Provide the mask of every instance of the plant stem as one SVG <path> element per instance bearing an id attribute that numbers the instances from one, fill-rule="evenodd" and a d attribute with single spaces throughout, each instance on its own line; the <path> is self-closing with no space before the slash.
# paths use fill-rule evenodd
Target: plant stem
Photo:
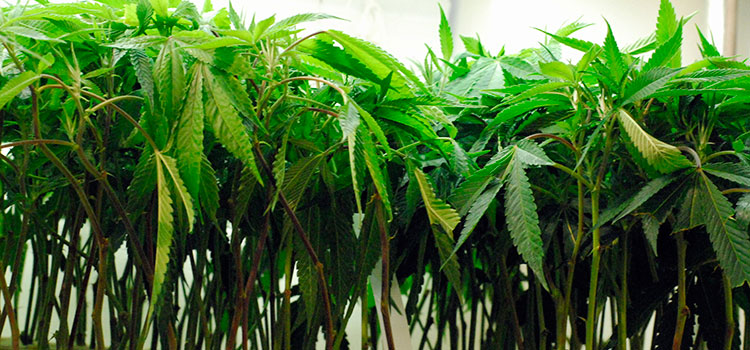
<path id="1" fill-rule="evenodd" d="M 627 229 L 622 240 L 622 249 L 621 276 L 620 286 L 621 291 L 618 297 L 618 305 L 617 309 L 618 315 L 618 322 L 617 326 L 618 332 L 618 345 L 619 349 L 626 350 L 627 348 L 627 316 L 628 294 L 628 281 L 629 247 L 629 232 Z"/>
<path id="2" fill-rule="evenodd" d="M 385 225 L 385 221 L 383 211 L 383 204 L 378 194 L 375 195 L 376 205 L 376 216 L 380 233 L 381 251 L 382 270 L 381 275 L 381 311 L 383 319 L 384 331 L 389 350 L 395 350 L 392 328 L 390 317 L 390 285 L 389 281 L 390 257 L 390 249 L 389 238 Z"/>
<path id="3" fill-rule="evenodd" d="M 686 259 L 687 243 L 684 238 L 684 232 L 680 231 L 675 234 L 677 242 L 678 282 L 678 294 L 677 317 L 672 349 L 675 350 L 680 350 L 686 321 L 690 313 L 690 311 L 686 304 L 687 287 L 686 286 Z"/>
<path id="4" fill-rule="evenodd" d="M 328 289 L 328 284 L 324 274 L 323 265 L 319 259 L 299 220 L 294 211 L 290 206 L 283 191 L 277 185 L 274 181 L 273 171 L 267 163 L 258 143 L 254 143 L 254 148 L 257 158 L 266 172 L 269 178 L 269 183 L 278 190 L 278 199 L 287 215 L 288 215 L 299 238 L 302 242 L 316 269 L 321 287 L 321 291 L 324 307 L 324 314 L 326 318 L 326 350 L 333 350 L 334 332 L 330 296 Z"/>
<path id="5" fill-rule="evenodd" d="M 5 304 L 5 310 L 7 310 L 7 315 L 11 328 L 11 334 L 12 346 L 13 350 L 19 350 L 20 333 L 15 312 L 13 306 L 12 301 L 11 294 L 8 288 L 5 277 L 5 263 L 0 261 L 0 267 L 3 269 L 0 272 L 0 290 L 2 291 L 3 297 Z"/>
<path id="6" fill-rule="evenodd" d="M 503 254 L 500 258 L 500 269 L 501 274 L 500 278 L 503 285 L 502 289 L 507 303 L 510 307 L 510 312 L 512 316 L 513 333 L 517 343 L 518 350 L 524 350 L 525 346 L 520 324 L 520 323 L 516 309 L 516 303 L 514 300 L 511 288 L 510 278 L 505 260 L 507 254 Z"/>
<path id="7" fill-rule="evenodd" d="M 732 287 L 729 279 L 727 275 L 722 272 L 723 288 L 724 292 L 725 308 L 725 326 L 726 328 L 724 342 L 724 350 L 731 350 L 733 349 L 732 345 L 734 336 L 735 329 L 734 310 L 734 306 L 732 292 Z"/>
<path id="8" fill-rule="evenodd" d="M 584 233 L 584 185 L 579 179 L 577 182 L 577 219 L 577 233 L 574 242 L 573 252 L 571 258 L 568 263 L 569 267 L 566 281 L 565 294 L 562 308 L 558 314 L 559 322 L 558 320 L 557 350 L 566 350 L 566 345 L 568 315 L 570 307 L 575 269 Z M 582 175 L 582 169 L 580 166 L 577 170 L 578 176 Z"/>
<path id="9" fill-rule="evenodd" d="M 599 190 L 595 189 L 592 193 L 591 198 L 592 203 L 591 208 L 592 224 L 595 228 L 592 234 L 592 261 L 590 281 L 588 297 L 588 307 L 586 323 L 586 349 L 595 349 L 595 344 L 594 335 L 597 323 L 596 302 L 598 282 L 600 262 L 601 258 L 600 231 L 598 226 L 599 205 Z"/>

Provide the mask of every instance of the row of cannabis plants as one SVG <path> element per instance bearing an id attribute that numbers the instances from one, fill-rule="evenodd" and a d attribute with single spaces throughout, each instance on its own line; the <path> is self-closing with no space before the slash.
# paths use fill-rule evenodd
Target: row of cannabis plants
<path id="1" fill-rule="evenodd" d="M 410 330 L 417 349 L 642 349 L 646 343 L 657 349 L 750 349 L 749 332 L 739 326 L 750 318 L 750 193 L 750 68 L 735 58 L 723 57 L 701 32 L 701 60 L 684 66 L 681 57 L 683 30 L 690 28 L 667 0 L 662 0 L 654 34 L 628 46 L 616 41 L 610 29 L 600 45 L 571 36 L 587 25 L 575 22 L 547 35 L 544 43 L 517 53 L 493 52 L 476 38 L 460 37 L 466 52 L 457 53 L 445 14 L 438 29 L 440 43 L 414 71 L 371 43 L 334 30 L 300 34 L 299 24 L 331 17 L 305 13 L 285 19 L 244 20 L 232 9 L 196 8 L 191 2 L 104 0 L 92 2 L 8 6 L 0 10 L 1 73 L 0 78 L 0 251 L 1 331 L 10 329 L 12 349 L 33 343 L 41 348 L 89 346 L 99 349 L 313 349 L 319 340 L 328 349 L 348 349 L 353 336 L 361 338 L 363 347 L 395 349 L 410 345 L 394 334 Z M 581 51 L 581 59 L 572 63 L 560 57 L 563 46 Z M 345 333 L 348 324 L 361 324 L 359 335 Z M 127 251 L 125 265 L 114 258 L 117 251 Z"/>

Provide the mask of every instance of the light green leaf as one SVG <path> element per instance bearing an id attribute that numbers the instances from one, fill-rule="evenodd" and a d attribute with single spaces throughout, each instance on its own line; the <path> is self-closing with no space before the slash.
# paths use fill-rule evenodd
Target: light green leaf
<path id="1" fill-rule="evenodd" d="M 682 40 L 682 26 L 680 25 L 672 37 L 667 41 L 658 46 L 648 61 L 643 67 L 642 71 L 648 71 L 657 67 L 669 67 L 676 68 L 680 67 L 680 56 Z"/>
<path id="2" fill-rule="evenodd" d="M 200 189 L 198 197 L 200 205 L 208 216 L 212 222 L 216 222 L 216 213 L 219 207 L 219 191 L 218 184 L 215 172 L 205 155 L 202 156 L 200 173 L 201 177 L 200 182 Z"/>
<path id="3" fill-rule="evenodd" d="M 631 117 L 629 113 L 622 109 L 617 111 L 619 121 L 637 149 L 641 153 L 648 163 L 661 173 L 670 173 L 679 169 L 690 167 L 693 164 L 674 146 L 670 145 L 655 138 L 643 130 L 637 122 Z"/>
<path id="4" fill-rule="evenodd" d="M 656 39 L 658 44 L 662 44 L 668 41 L 678 29 L 679 24 L 674 7 L 669 0 L 661 0 L 659 10 L 656 27 Z"/>
<path id="5" fill-rule="evenodd" d="M 105 44 L 104 46 L 122 49 L 142 49 L 151 48 L 159 45 L 167 41 L 167 38 L 160 36 L 140 36 L 136 37 L 128 37 L 119 39 L 114 42 L 109 44 Z"/>
<path id="6" fill-rule="evenodd" d="M 525 139 L 521 140 L 514 146 L 515 150 L 515 159 L 526 165 L 538 166 L 543 165 L 554 165 L 555 163 L 549 158 L 541 147 L 532 140 Z"/>
<path id="7" fill-rule="evenodd" d="M 167 0 L 150 0 L 151 5 L 157 15 L 164 17 L 168 16 L 168 9 L 169 5 Z"/>
<path id="8" fill-rule="evenodd" d="M 623 106 L 650 97 L 669 82 L 679 71 L 663 67 L 659 67 L 647 71 L 641 72 L 639 76 L 631 82 L 628 85 L 624 92 L 622 101 L 620 105 Z"/>
<path id="9" fill-rule="evenodd" d="M 170 191 L 170 187 L 165 176 L 163 160 L 157 153 L 156 172 L 156 177 L 158 204 L 156 254 L 155 253 L 154 276 L 152 288 L 151 309 L 156 305 L 160 297 L 167 270 L 173 237 L 174 230 L 173 223 L 174 219 L 173 214 L 172 199 Z"/>
<path id="10" fill-rule="evenodd" d="M 437 198 L 431 185 L 428 180 L 426 175 L 420 170 L 415 168 L 414 171 L 415 179 L 417 180 L 428 215 L 431 225 L 439 225 L 447 233 L 452 236 L 453 231 L 460 221 L 460 218 L 457 212 L 448 204 L 441 199 Z"/>
<path id="11" fill-rule="evenodd" d="M 549 82 L 534 86 L 530 89 L 526 90 L 519 94 L 514 96 L 506 102 L 509 105 L 511 105 L 526 99 L 532 98 L 538 95 L 571 86 L 573 85 L 569 82 Z"/>
<path id="12" fill-rule="evenodd" d="M 37 81 L 40 77 L 37 73 L 30 71 L 25 71 L 8 81 L 0 90 L 0 110 L 15 97 L 30 85 Z"/>
<path id="13" fill-rule="evenodd" d="M 153 68 L 151 58 L 146 54 L 145 50 L 129 50 L 130 61 L 133 67 L 138 82 L 146 97 L 149 101 L 152 109 L 153 107 L 155 86 L 154 88 Z"/>
<path id="14" fill-rule="evenodd" d="M 546 290 L 548 288 L 543 269 L 544 251 L 536 205 L 528 178 L 526 174 L 522 162 L 515 156 L 508 166 L 508 176 L 506 180 L 505 208 L 506 224 L 514 244 L 523 258 Z"/>
<path id="15" fill-rule="evenodd" d="M 282 34 L 294 29 L 297 24 L 327 19 L 341 19 L 341 18 L 327 14 L 317 13 L 302 13 L 304 14 L 299 14 L 283 19 L 269 27 L 258 39 L 271 38 L 275 38 Z"/>
<path id="16" fill-rule="evenodd" d="M 159 97 L 160 105 L 162 113 L 168 118 L 172 118 L 179 113 L 181 102 L 185 94 L 186 85 L 185 73 L 182 56 L 174 41 L 170 39 L 162 48 L 159 53 L 155 62 L 153 76 L 155 80 L 155 84 Z"/>
<path id="17" fill-rule="evenodd" d="M 177 163 L 175 159 L 161 153 L 155 153 L 158 159 L 157 163 L 161 163 L 164 167 L 165 173 L 172 187 L 175 191 L 175 194 L 183 204 L 188 221 L 189 231 L 192 231 L 195 219 L 195 213 L 191 196 L 184 184 L 177 167 Z"/>
<path id="18" fill-rule="evenodd" d="M 453 38 L 450 26 L 443 9 L 439 4 L 441 17 L 439 27 L 439 34 L 441 46 L 441 50 L 444 59 L 449 60 L 451 59 L 453 52 Z"/>
<path id="19" fill-rule="evenodd" d="M 624 62 L 622 56 L 612 32 L 611 28 L 607 21 L 607 36 L 606 36 L 603 48 L 604 56 L 607 62 L 607 67 L 614 77 L 616 82 L 619 83 L 627 72 L 627 67 Z"/>
<path id="20" fill-rule="evenodd" d="M 562 79 L 560 80 L 571 82 L 575 81 L 575 73 L 570 65 L 557 61 L 556 61 L 546 63 L 544 62 L 539 62 L 540 69 L 543 74 L 553 78 Z"/>

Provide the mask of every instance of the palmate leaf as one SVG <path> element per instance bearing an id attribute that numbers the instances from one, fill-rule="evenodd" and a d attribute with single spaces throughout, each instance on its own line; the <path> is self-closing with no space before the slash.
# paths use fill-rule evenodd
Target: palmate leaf
<path id="1" fill-rule="evenodd" d="M 200 173 L 201 177 L 200 182 L 200 190 L 198 195 L 200 206 L 208 216 L 208 217 L 212 222 L 216 222 L 216 216 L 219 206 L 219 191 L 218 184 L 215 172 L 204 153 L 201 160 L 201 166 Z"/>
<path id="2" fill-rule="evenodd" d="M 431 184 L 429 182 L 426 175 L 419 169 L 414 168 L 414 177 L 418 183 L 431 225 L 438 225 L 447 233 L 452 236 L 453 231 L 460 221 L 460 218 L 457 212 L 449 204 L 438 198 L 435 194 Z"/>
<path id="3" fill-rule="evenodd" d="M 680 25 L 672 37 L 667 41 L 658 46 L 652 55 L 643 67 L 642 71 L 648 71 L 657 67 L 663 67 L 665 66 L 675 68 L 680 67 L 680 56 L 682 40 L 682 25 Z"/>
<path id="4" fill-rule="evenodd" d="M 655 36 L 658 44 L 662 44 L 668 41 L 677 30 L 679 26 L 679 22 L 674 8 L 669 0 L 661 0 L 659 10 L 656 27 Z"/>
<path id="5" fill-rule="evenodd" d="M 153 74 L 153 66 L 150 57 L 146 54 L 145 50 L 129 50 L 129 57 L 139 84 L 150 104 L 152 109 L 154 102 L 154 94 L 155 88 Z"/>
<path id="6" fill-rule="evenodd" d="M 205 93 L 208 99 L 205 103 L 206 119 L 207 123 L 211 125 L 213 133 L 222 145 L 231 153 L 246 165 L 257 179 L 259 183 L 264 184 L 256 164 L 252 148 L 251 140 L 241 119 L 235 108 L 232 104 L 229 96 L 226 91 L 226 87 L 219 84 L 212 71 L 209 67 L 203 66 L 204 70 L 203 72 L 205 84 Z"/>
<path id="7" fill-rule="evenodd" d="M 441 17 L 439 27 L 439 35 L 441 47 L 441 51 L 444 59 L 448 60 L 452 57 L 453 51 L 453 38 L 450 26 L 443 9 L 441 5 L 439 5 Z"/>
<path id="8" fill-rule="evenodd" d="M 546 154 L 542 148 L 532 140 L 524 139 L 518 142 L 514 147 L 514 155 L 515 159 L 525 165 L 537 166 L 546 165 L 553 165 L 554 163 Z"/>
<path id="9" fill-rule="evenodd" d="M 183 206 L 188 220 L 189 231 L 192 231 L 195 219 L 195 213 L 192 198 L 185 185 L 179 173 L 176 159 L 161 153 L 156 153 L 157 163 L 161 162 L 164 167 L 165 173 L 172 189 L 174 190 L 176 198 L 178 198 Z"/>
<path id="10" fill-rule="evenodd" d="M 319 166 L 321 161 L 325 158 L 326 153 L 321 153 L 309 157 L 303 158 L 294 163 L 286 172 L 283 183 L 280 188 L 283 190 L 291 208 L 294 210 L 302 198 L 308 187 L 308 183 Z"/>
<path id="11" fill-rule="evenodd" d="M 17 95 L 22 91 L 35 82 L 40 78 L 39 74 L 31 71 L 26 71 L 13 78 L 4 85 L 0 91 L 0 110 L 8 103 Z"/>
<path id="12" fill-rule="evenodd" d="M 176 147 L 177 158 L 180 172 L 190 193 L 193 197 L 198 198 L 198 194 L 200 186 L 200 181 L 201 159 L 203 152 L 204 105 L 203 100 L 203 64 L 197 61 L 191 68 L 191 80 L 178 125 L 177 134 Z"/>
<path id="13" fill-rule="evenodd" d="M 514 157 L 508 166 L 508 175 L 506 179 L 505 209 L 506 223 L 514 244 L 523 258 L 546 290 L 548 288 L 543 269 L 544 251 L 537 209 L 529 181 L 524 169 L 524 165 L 519 158 Z"/>
<path id="14" fill-rule="evenodd" d="M 660 172 L 666 174 L 682 168 L 690 167 L 693 164 L 674 146 L 670 145 L 655 138 L 643 130 L 637 122 L 631 117 L 629 113 L 622 109 L 617 111 L 619 120 L 622 127 L 633 142 L 634 145 L 650 165 Z"/>
<path id="15" fill-rule="evenodd" d="M 271 26 L 260 35 L 259 39 L 271 38 L 272 39 L 279 37 L 277 36 L 288 34 L 291 29 L 292 31 L 297 24 L 327 19 L 341 19 L 341 18 L 327 14 L 317 13 L 304 13 L 302 14 L 298 14 L 281 20 Z"/>
<path id="16" fill-rule="evenodd" d="M 480 97 L 482 90 L 496 89 L 504 86 L 503 68 L 501 64 L 498 60 L 491 58 L 481 57 L 472 65 L 470 71 L 465 75 L 449 82 L 446 86 L 446 91 L 457 96 L 466 97 Z"/>
<path id="17" fill-rule="evenodd" d="M 136 37 L 128 37 L 119 39 L 112 43 L 103 45 L 109 47 L 123 49 L 144 49 L 159 45 L 167 41 L 167 38 L 160 36 L 140 36 Z"/>
<path id="18" fill-rule="evenodd" d="M 677 177 L 669 175 L 667 175 L 655 179 L 651 181 L 638 191 L 635 195 L 630 197 L 617 206 L 605 210 L 600 216 L 598 225 L 601 226 L 612 220 L 613 223 L 628 215 L 638 208 L 644 203 L 658 193 L 662 189 L 677 179 Z"/>
<path id="19" fill-rule="evenodd" d="M 739 286 L 750 279 L 750 243 L 747 232 L 742 230 L 733 216 L 734 212 L 731 204 L 727 199 L 703 172 L 699 171 L 695 175 L 697 179 L 696 184 L 699 188 L 695 204 L 698 208 L 695 211 L 700 220 L 704 223 L 720 265 L 727 274 L 733 287 Z"/>
<path id="20" fill-rule="evenodd" d="M 340 72 L 350 76 L 357 77 L 377 83 L 381 83 L 382 79 L 363 63 L 343 49 L 334 45 L 329 41 L 317 39 L 318 40 L 311 40 L 301 45 L 301 49 L 309 53 L 312 57 L 324 62 Z"/>

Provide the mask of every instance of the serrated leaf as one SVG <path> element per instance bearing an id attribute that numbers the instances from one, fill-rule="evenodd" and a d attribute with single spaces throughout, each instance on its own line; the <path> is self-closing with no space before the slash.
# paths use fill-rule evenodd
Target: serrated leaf
<path id="1" fill-rule="evenodd" d="M 543 74 L 553 78 L 562 79 L 560 80 L 571 82 L 575 81 L 575 77 L 574 72 L 570 65 L 557 61 L 551 62 L 539 62 L 540 69 Z"/>
<path id="2" fill-rule="evenodd" d="M 133 172 L 132 179 L 127 189 L 128 207 L 133 211 L 139 211 L 143 209 L 139 204 L 152 197 L 151 194 L 156 188 L 156 184 L 155 159 L 154 155 L 147 155 L 144 153 L 141 157 Z"/>
<path id="3" fill-rule="evenodd" d="M 119 39 L 114 42 L 109 44 L 105 44 L 104 46 L 122 49 L 144 49 L 153 47 L 161 44 L 168 40 L 167 38 L 160 36 L 140 36 L 136 37 L 130 37 Z"/>
<path id="4" fill-rule="evenodd" d="M 573 85 L 569 82 L 549 82 L 538 85 L 526 90 L 519 94 L 514 96 L 506 102 L 503 102 L 510 105 L 514 104 L 523 100 L 529 99 L 541 94 L 557 90 L 563 88 Z"/>
<path id="5" fill-rule="evenodd" d="M 313 40 L 301 45 L 302 49 L 313 57 L 326 63 L 341 73 L 371 81 L 379 84 L 383 80 L 362 62 L 343 49 L 328 41 L 320 40 Z"/>
<path id="6" fill-rule="evenodd" d="M 731 204 L 703 172 L 698 172 L 699 197 L 696 203 L 700 209 L 695 211 L 705 225 L 720 265 L 726 273 L 733 287 L 739 286 L 750 280 L 750 242 L 746 231 L 741 230 L 737 222 L 733 217 L 734 211 Z"/>
<path id="7" fill-rule="evenodd" d="M 635 146 L 645 159 L 651 165 L 658 171 L 666 174 L 682 168 L 690 167 L 693 164 L 674 146 L 670 145 L 655 138 L 643 130 L 637 122 L 631 117 L 629 113 L 622 109 L 618 110 L 618 119 Z"/>
<path id="8" fill-rule="evenodd" d="M 154 65 L 154 71 L 153 76 L 155 80 L 155 84 L 158 94 L 162 113 L 170 120 L 179 113 L 181 102 L 184 97 L 187 86 L 182 56 L 173 40 L 169 40 L 161 49 Z"/>
<path id="9" fill-rule="evenodd" d="M 607 33 L 603 48 L 603 53 L 607 63 L 607 66 L 615 79 L 618 84 L 627 72 L 627 67 L 624 62 L 619 48 L 614 37 L 609 23 L 607 21 Z"/>
<path id="10" fill-rule="evenodd" d="M 613 223 L 628 215 L 638 208 L 644 203 L 658 193 L 662 189 L 678 178 L 674 176 L 666 175 L 658 178 L 651 181 L 638 191 L 635 195 L 630 197 L 617 206 L 615 207 L 609 208 L 602 212 L 598 222 L 598 226 L 602 226 L 612 220 Z"/>
<path id="11" fill-rule="evenodd" d="M 419 169 L 414 168 L 414 172 L 415 178 L 419 186 L 431 225 L 439 225 L 447 233 L 451 236 L 453 231 L 460 221 L 460 218 L 457 212 L 451 206 L 435 195 L 434 191 L 425 174 Z"/>
<path id="12" fill-rule="evenodd" d="M 671 38 L 657 47 L 652 55 L 643 67 L 642 71 L 648 71 L 657 67 L 669 67 L 676 68 L 680 66 L 680 56 L 682 40 L 682 26 L 680 25 L 677 30 Z"/>
<path id="13" fill-rule="evenodd" d="M 591 42 L 583 40 L 553 34 L 537 28 L 535 29 L 549 36 L 560 43 L 567 46 L 580 51 L 585 52 L 589 51 L 595 44 Z"/>
<path id="14" fill-rule="evenodd" d="M 463 228 L 457 241 L 452 253 L 455 254 L 469 237 L 479 222 L 502 187 L 503 182 L 499 181 L 488 188 L 472 202 L 465 219 Z"/>
<path id="15" fill-rule="evenodd" d="M 624 92 L 622 101 L 620 105 L 622 106 L 650 97 L 669 82 L 679 71 L 663 67 L 659 67 L 647 71 L 641 72 L 637 78 L 630 82 Z"/>
<path id="16" fill-rule="evenodd" d="M 151 60 L 144 50 L 129 50 L 129 57 L 139 84 L 153 109 L 154 99 L 154 93 L 155 89 L 154 87 L 153 68 Z"/>
<path id="17" fill-rule="evenodd" d="M 452 248 L 454 244 L 452 236 L 436 228 L 432 229 L 435 240 L 435 242 L 441 261 L 440 271 L 444 273 L 453 287 L 460 302 L 463 302 L 462 291 L 463 284 L 461 283 L 460 266 L 456 257 L 457 256 L 451 254 Z"/>
<path id="18" fill-rule="evenodd" d="M 515 148 L 509 147 L 504 149 L 497 155 L 495 160 L 490 162 L 481 169 L 477 171 L 460 184 L 458 188 L 451 194 L 449 200 L 459 212 L 462 215 L 466 215 L 481 194 L 484 193 L 484 189 L 501 173 L 506 174 L 505 170 L 509 162 L 514 154 Z"/>
<path id="19" fill-rule="evenodd" d="M 203 63 L 196 62 L 191 69 L 191 81 L 180 117 L 178 124 L 176 144 L 177 146 L 176 150 L 180 173 L 184 179 L 186 185 L 191 195 L 196 198 L 198 197 L 201 176 L 200 172 L 201 168 L 201 158 L 203 154 L 204 105 L 203 100 Z"/>
<path id="20" fill-rule="evenodd" d="M 341 19 L 341 18 L 327 14 L 317 13 L 302 13 L 304 14 L 299 14 L 283 19 L 269 27 L 258 39 L 271 38 L 276 38 L 277 35 L 294 28 L 297 24 L 327 19 Z"/>
<path id="21" fill-rule="evenodd" d="M 741 185 L 750 187 L 750 168 L 748 165 L 741 163 L 729 163 L 724 162 L 720 163 L 711 163 L 703 165 L 703 170 L 712 175 L 737 183 Z"/>
<path id="22" fill-rule="evenodd" d="M 660 225 L 657 219 L 651 215 L 647 215 L 649 214 L 643 216 L 641 220 L 643 231 L 648 243 L 655 255 L 658 255 L 657 245 L 658 239 L 659 227 Z"/>
<path id="23" fill-rule="evenodd" d="M 40 77 L 37 73 L 30 71 L 25 71 L 8 81 L 0 90 L 0 109 L 4 108 L 6 104 L 10 102 L 14 97 L 20 93 L 30 85 L 37 81 Z"/>
<path id="24" fill-rule="evenodd" d="M 508 175 L 506 179 L 505 210 L 506 224 L 514 244 L 537 278 L 546 290 L 548 288 L 543 268 L 544 251 L 537 209 L 529 181 L 524 169 L 523 163 L 515 156 L 508 166 Z"/>
<path id="25" fill-rule="evenodd" d="M 284 183 L 280 185 L 289 203 L 289 205 L 294 211 L 299 203 L 308 187 L 309 182 L 315 172 L 320 164 L 321 160 L 325 158 L 325 153 L 321 153 L 310 157 L 302 158 L 289 167 L 284 177 Z"/>
<path id="26" fill-rule="evenodd" d="M 232 103 L 225 86 L 218 84 L 218 81 L 208 67 L 204 66 L 204 80 L 209 83 L 206 86 L 205 92 L 209 101 L 206 104 L 206 113 L 205 117 L 207 122 L 213 128 L 213 133 L 222 145 L 231 153 L 245 164 L 252 172 L 257 179 L 259 183 L 264 184 L 256 164 L 251 142 L 250 137 L 247 132 L 246 128 Z"/>
<path id="27" fill-rule="evenodd" d="M 750 225 L 750 194 L 746 193 L 740 197 L 736 204 L 736 219 L 741 229 L 746 231 L 748 229 L 748 225 Z"/>
<path id="28" fill-rule="evenodd" d="M 661 0 L 658 15 L 655 34 L 656 36 L 657 43 L 662 44 L 668 41 L 678 29 L 679 23 L 674 8 L 669 0 Z"/>
<path id="29" fill-rule="evenodd" d="M 700 49 L 701 53 L 704 58 L 721 56 L 721 54 L 713 43 L 706 38 L 698 27 L 696 26 L 701 44 Z"/>
<path id="30" fill-rule="evenodd" d="M 215 171 L 204 154 L 201 161 L 200 177 L 201 175 L 200 184 L 200 190 L 198 196 L 200 205 L 208 216 L 212 222 L 216 222 L 216 216 L 219 206 L 219 189 Z"/>
<path id="31" fill-rule="evenodd" d="M 549 158 L 541 147 L 532 140 L 524 139 L 515 144 L 515 158 L 523 164 L 526 165 L 538 166 L 545 165 L 554 165 L 555 163 Z"/>
<path id="32" fill-rule="evenodd" d="M 186 188 L 178 170 L 177 161 L 173 158 L 161 153 L 155 153 L 158 159 L 157 163 L 160 162 L 163 167 L 171 186 L 175 191 L 176 197 L 180 199 L 181 204 L 183 204 L 188 221 L 189 231 L 192 231 L 195 219 L 195 213 L 191 195 Z"/>
<path id="33" fill-rule="evenodd" d="M 467 74 L 459 78 L 453 80 L 446 84 L 446 91 L 457 96 L 466 97 L 479 97 L 483 90 L 502 88 L 504 85 L 504 80 L 501 63 L 496 59 L 481 57 L 472 65 Z"/>
<path id="34" fill-rule="evenodd" d="M 441 17 L 439 27 L 439 35 L 441 47 L 441 51 L 444 59 L 448 60 L 452 57 L 453 51 L 453 38 L 450 26 L 443 9 L 441 5 L 439 5 Z"/>
<path id="35" fill-rule="evenodd" d="M 163 285 L 167 270 L 173 237 L 174 230 L 173 223 L 174 219 L 173 214 L 172 199 L 169 184 L 165 175 L 163 160 L 158 153 L 156 156 L 157 160 L 155 164 L 156 168 L 156 182 L 158 203 L 157 218 L 157 222 L 158 226 L 157 231 L 156 250 L 154 268 L 154 275 L 152 287 L 151 308 L 157 303 L 161 294 Z"/>

